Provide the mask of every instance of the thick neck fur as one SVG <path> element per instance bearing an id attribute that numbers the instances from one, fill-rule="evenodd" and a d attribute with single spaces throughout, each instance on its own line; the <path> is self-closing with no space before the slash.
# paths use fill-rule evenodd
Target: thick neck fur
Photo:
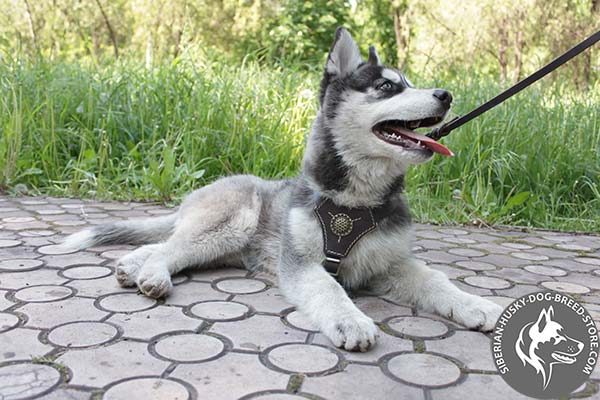
<path id="1" fill-rule="evenodd" d="M 316 119 L 307 142 L 303 165 L 303 172 L 312 190 L 330 199 L 339 205 L 350 207 L 375 207 L 383 204 L 401 194 L 403 187 L 405 168 L 394 161 L 386 158 L 375 158 L 355 151 L 351 148 L 344 148 L 343 144 L 338 143 L 332 129 L 340 129 L 324 125 L 324 116 L 320 112 Z"/>

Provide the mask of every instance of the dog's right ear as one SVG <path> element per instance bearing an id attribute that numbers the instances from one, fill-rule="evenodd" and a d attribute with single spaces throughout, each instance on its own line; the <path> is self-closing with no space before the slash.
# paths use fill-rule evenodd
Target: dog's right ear
<path id="1" fill-rule="evenodd" d="M 358 68 L 364 62 L 361 56 L 359 48 L 348 31 L 343 27 L 339 27 L 336 31 L 336 37 L 329 54 L 326 66 L 326 73 L 333 77 L 338 77 L 342 78 L 348 75 Z"/>

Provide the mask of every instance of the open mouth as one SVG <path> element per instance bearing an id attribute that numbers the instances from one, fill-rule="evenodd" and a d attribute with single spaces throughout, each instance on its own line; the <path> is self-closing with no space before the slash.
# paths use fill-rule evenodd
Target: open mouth
<path id="1" fill-rule="evenodd" d="M 372 129 L 375 135 L 380 139 L 390 144 L 401 147 L 408 150 L 429 151 L 448 156 L 453 156 L 452 151 L 445 146 L 430 138 L 424 135 L 414 132 L 415 129 L 434 126 L 444 119 L 441 117 L 430 117 L 425 119 L 407 121 L 403 120 L 389 120 L 378 123 Z"/>
<path id="2" fill-rule="evenodd" d="M 554 352 L 551 354 L 554 359 L 562 363 L 569 364 L 573 364 L 576 360 L 576 358 L 570 356 L 562 352 Z"/>

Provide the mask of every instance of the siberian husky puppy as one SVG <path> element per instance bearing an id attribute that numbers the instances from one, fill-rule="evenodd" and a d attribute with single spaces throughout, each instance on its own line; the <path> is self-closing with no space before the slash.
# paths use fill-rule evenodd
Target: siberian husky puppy
<path id="1" fill-rule="evenodd" d="M 145 220 L 116 222 L 87 229 L 69 236 L 64 244 L 79 249 L 99 244 L 127 243 L 144 245 L 117 261 L 116 278 L 122 286 L 137 286 L 145 295 L 156 298 L 167 295 L 172 288 L 171 275 L 189 267 L 228 265 L 242 266 L 252 271 L 266 270 L 278 275 L 280 288 L 285 297 L 302 312 L 337 346 L 348 350 L 365 351 L 375 343 L 378 330 L 372 320 L 357 308 L 348 296 L 346 290 L 360 290 L 436 313 L 472 329 L 490 331 L 503 309 L 487 299 L 463 292 L 453 285 L 443 273 L 432 269 L 413 256 L 410 214 L 403 196 L 403 178 L 409 166 L 426 162 L 436 153 L 450 155 L 448 148 L 412 130 L 439 124 L 450 108 L 452 96 L 442 89 L 416 89 L 401 72 L 382 64 L 375 49 L 371 47 L 366 62 L 347 29 L 339 28 L 326 63 L 319 94 L 320 107 L 308 138 L 301 174 L 292 180 L 272 181 L 245 175 L 224 178 L 189 194 L 175 214 Z M 336 244 L 334 239 L 327 245 L 327 229 L 334 229 L 338 246 L 354 226 L 365 222 L 350 218 L 355 211 L 368 216 L 368 230 L 361 228 L 342 257 L 327 257 L 326 246 Z M 332 220 L 340 216 L 329 228 L 316 211 L 326 201 Z M 324 266 L 334 261 L 337 273 L 333 277 Z"/>

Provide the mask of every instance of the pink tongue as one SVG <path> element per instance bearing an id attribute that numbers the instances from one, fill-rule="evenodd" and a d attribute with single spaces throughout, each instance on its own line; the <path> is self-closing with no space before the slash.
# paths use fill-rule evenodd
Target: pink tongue
<path id="1" fill-rule="evenodd" d="M 426 147 L 430 150 L 436 153 L 446 156 L 454 156 L 453 152 L 448 148 L 440 143 L 428 137 L 406 129 L 394 127 L 393 130 L 396 133 L 410 138 L 416 141 L 420 141 L 422 145 Z"/>

